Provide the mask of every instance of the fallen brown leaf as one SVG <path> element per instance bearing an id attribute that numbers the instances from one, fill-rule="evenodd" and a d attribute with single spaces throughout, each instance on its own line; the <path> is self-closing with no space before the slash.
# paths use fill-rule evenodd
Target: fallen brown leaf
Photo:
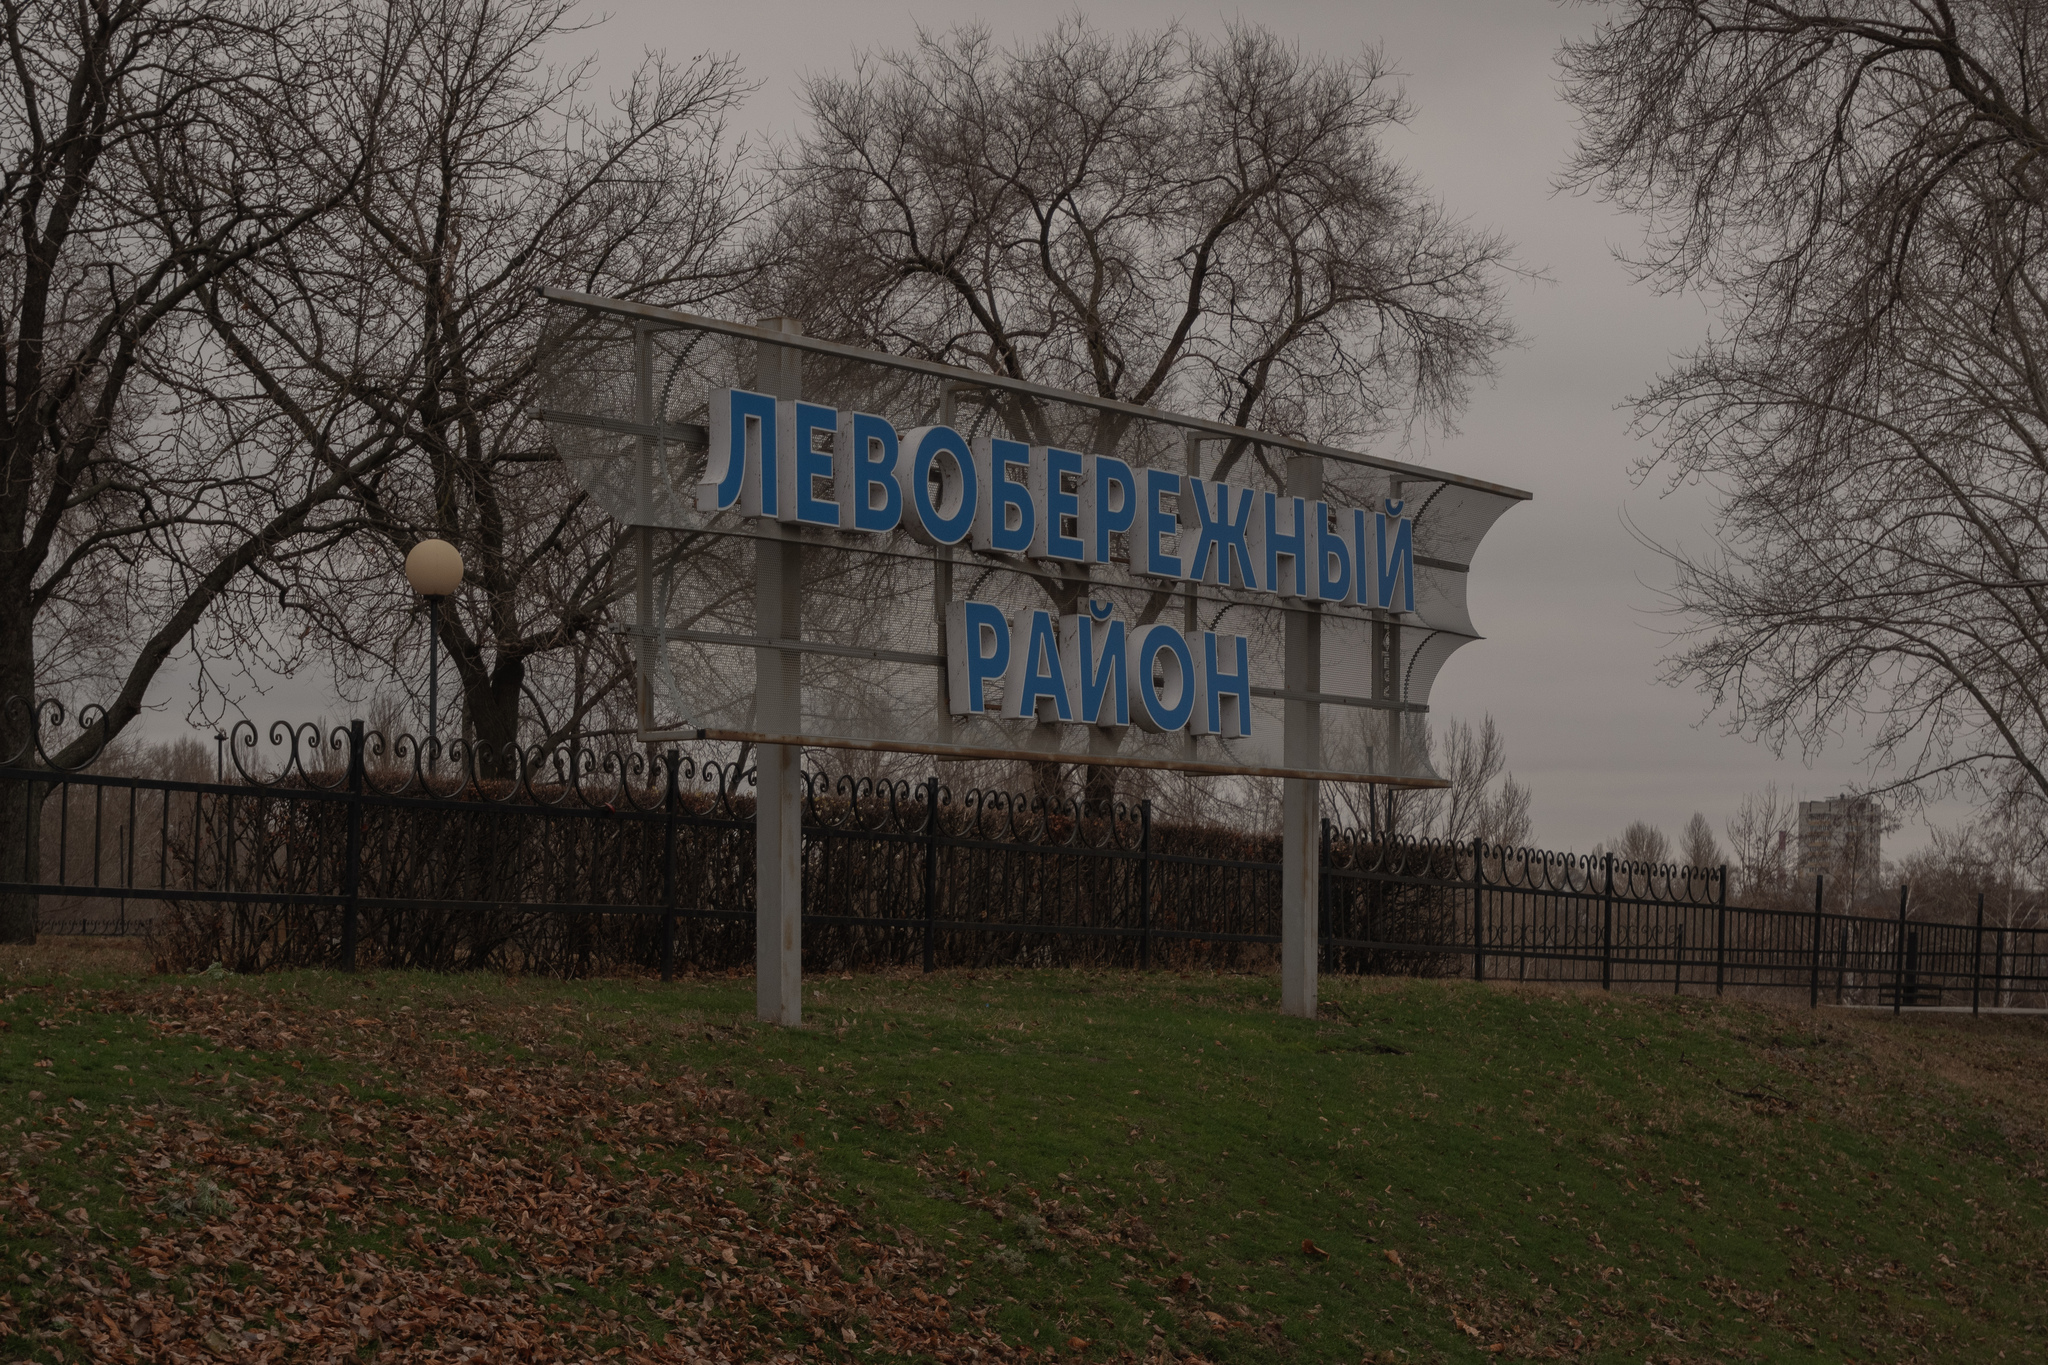
<path id="1" fill-rule="evenodd" d="M 368 1100 L 335 1083 L 197 1074 L 184 1083 L 213 1103 L 231 1099 L 235 1117 L 192 1122 L 193 1111 L 115 1114 L 126 1204 L 142 1215 L 115 1244 L 53 1282 L 41 1311 L 64 1322 L 73 1353 L 91 1361 L 347 1360 L 365 1352 L 405 1361 L 513 1360 L 550 1365 L 614 1355 L 635 1363 L 767 1359 L 788 1354 L 784 1323 L 806 1323 L 883 1354 L 1002 1363 L 1021 1357 L 989 1327 L 955 1320 L 946 1299 L 911 1292 L 949 1272 L 947 1261 L 909 1235 L 862 1223 L 826 1193 L 803 1152 L 737 1147 L 732 1136 L 760 1104 L 738 1089 L 677 1068 L 655 1076 L 616 1061 L 498 1063 L 464 1048 L 408 1051 L 395 1068 L 350 1018 L 175 987 L 97 1004 L 145 1015 L 162 1038 L 196 1038 L 293 1063 L 316 1056 L 378 1074 L 386 1099 Z M 47 1237 L 63 1219 L 86 1224 L 90 1213 L 22 1202 L 9 1229 Z M 540 1007 L 512 1007 L 499 1032 L 543 1029 Z M 645 1314 L 622 1314 L 618 1291 L 630 1286 Z"/>

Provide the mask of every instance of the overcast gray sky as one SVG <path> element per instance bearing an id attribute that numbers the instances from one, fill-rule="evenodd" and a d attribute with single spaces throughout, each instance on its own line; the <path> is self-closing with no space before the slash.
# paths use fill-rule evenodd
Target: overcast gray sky
<path id="1" fill-rule="evenodd" d="M 1565 35 L 1588 25 L 1595 10 L 1530 0 L 1276 1 L 1249 8 L 1201 8 L 1152 0 L 1110 0 L 1082 8 L 1098 28 L 1154 28 L 1175 20 L 1207 32 L 1242 14 L 1317 52 L 1348 53 L 1378 42 L 1404 74 L 1416 117 L 1391 145 L 1456 212 L 1503 231 L 1550 281 L 1516 286 L 1511 307 L 1527 344 L 1501 357 L 1497 382 L 1476 390 L 1458 431 L 1423 448 L 1383 451 L 1533 490 L 1535 501 L 1510 511 L 1481 548 L 1471 577 L 1472 616 L 1489 639 L 1460 652 L 1443 671 L 1432 698 L 1439 716 L 1495 717 L 1505 732 L 1512 769 L 1534 789 L 1535 842 L 1582 850 L 1644 817 L 1675 835 L 1695 809 L 1722 826 L 1744 793 L 1775 779 L 1805 797 L 1828 796 L 1863 777 L 1854 735 L 1807 765 L 1725 732 L 1694 691 L 1657 681 L 1674 622 L 1658 612 L 1663 563 L 1630 534 L 1629 522 L 1663 543 L 1707 541 L 1705 494 L 1631 485 L 1628 468 L 1640 451 L 1621 406 L 1674 353 L 1697 341 L 1711 321 L 1698 300 L 1656 296 L 1632 282 L 1613 252 L 1637 241 L 1637 225 L 1594 200 L 1555 193 L 1550 186 L 1572 143 L 1571 111 L 1559 99 L 1555 53 Z M 760 135 L 791 137 L 802 118 L 799 88 L 804 75 L 847 68 L 857 50 L 907 46 L 917 29 L 984 20 L 1002 37 L 1040 33 L 1073 6 L 1024 0 L 882 3 L 758 0 L 718 6 L 623 0 L 602 25 L 567 41 L 562 57 L 598 54 L 608 75 L 623 76 L 646 50 L 732 52 L 761 85 L 739 122 Z M 252 716 L 290 715 L 317 703 L 304 680 L 246 702 Z M 1887 842 L 1888 855 L 1925 841 L 1912 827 Z M 181 728 L 183 707 L 174 699 L 153 730 Z"/>

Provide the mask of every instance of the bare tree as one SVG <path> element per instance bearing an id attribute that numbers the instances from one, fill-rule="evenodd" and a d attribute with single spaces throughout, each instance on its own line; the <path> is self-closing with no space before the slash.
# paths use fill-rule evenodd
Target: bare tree
<path id="1" fill-rule="evenodd" d="M 1610 849 L 1619 861 L 1655 866 L 1670 862 L 1671 845 L 1668 837 L 1660 829 L 1646 821 L 1639 820 L 1630 822 Z"/>
<path id="2" fill-rule="evenodd" d="M 1975 829 L 1967 825 L 1960 828 L 1933 828 L 1928 845 L 1900 859 L 1894 869 L 1898 878 L 1911 886 L 1911 912 L 1914 918 L 1970 923 L 1974 917 L 1977 896 L 1981 893 L 1986 897 L 1987 924 L 2000 924 L 2000 911 L 2009 909 L 2025 893 L 2015 886 L 1999 886 L 1986 850 L 1977 838 Z"/>
<path id="3" fill-rule="evenodd" d="M 1911 885 L 1911 913 L 1917 919 L 1973 924 L 1981 904 L 1986 931 L 1980 967 L 1991 979 L 1985 997 L 1996 1008 L 2015 1004 L 2011 969 L 1999 965 L 2010 958 L 1998 949 L 2001 936 L 2013 930 L 2037 930 L 2048 922 L 2048 826 L 2042 819 L 2048 808 L 2018 775 L 1988 809 L 1959 826 L 1933 827 L 1928 845 L 1901 859 L 1894 870 L 1898 879 Z"/>
<path id="4" fill-rule="evenodd" d="M 2009 929 L 2036 926 L 2048 918 L 2048 803 L 2015 773 L 1963 833 L 1976 862 L 1980 887 L 1985 893 L 1987 922 Z"/>
<path id="5" fill-rule="evenodd" d="M 1899 765 L 1902 781 L 1933 792 L 1960 774 L 2014 767 L 2037 791 L 2048 792 L 2048 594 L 2039 568 L 2048 549 L 2048 387 L 2043 370 L 2048 124 L 2042 117 L 2048 34 L 2029 0 L 1853 0 L 1826 4 L 1789 0 L 1627 0 L 1590 40 L 1564 48 L 1567 91 L 1583 116 L 1582 139 L 1566 183 L 1604 193 L 1650 222 L 1641 274 L 1662 288 L 1699 290 L 1720 305 L 1721 326 L 1641 399 L 1640 419 L 1659 444 L 1641 472 L 1706 483 L 1720 493 L 1720 551 L 1674 555 L 1676 606 L 1696 622 L 1691 644 L 1671 660 L 1672 674 L 1695 680 L 1734 726 L 1772 741 L 1816 745 L 1850 719 L 1867 727 L 1873 763 Z"/>
<path id="6" fill-rule="evenodd" d="M 221 279 L 202 295 L 216 344 L 250 379 L 223 412 L 276 450 L 392 447 L 393 458 L 345 490 L 349 534 L 279 577 L 284 614 L 332 666 L 345 689 L 423 683 L 424 631 L 399 628 L 422 613 L 399 572 L 405 552 L 429 535 L 451 541 L 466 557 L 465 583 L 438 618 L 468 727 L 489 759 L 517 741 L 523 712 L 550 738 L 579 730 L 595 708 L 630 711 L 629 659 L 608 627 L 636 572 L 619 528 L 560 469 L 536 413 L 536 373 L 579 336 L 545 324 L 544 284 L 674 306 L 696 305 L 731 291 L 746 275 L 737 237 L 753 198 L 722 121 L 745 93 L 737 65 L 721 57 L 677 65 L 652 56 L 603 111 L 590 106 L 591 63 L 551 66 L 548 52 L 580 29 L 566 0 L 407 0 L 419 37 L 398 73 L 378 157 L 347 210 Z"/>
<path id="7" fill-rule="evenodd" d="M 816 78 L 805 89 L 813 120 L 789 168 L 777 287 L 815 332 L 1142 404 L 1181 408 L 1292 434 L 1366 439 L 1417 415 L 1446 419 L 1511 332 L 1501 313 L 1502 241 L 1453 220 L 1377 142 L 1407 114 L 1377 52 L 1349 60 L 1306 56 L 1260 28 L 1239 25 L 1213 44 L 1172 29 L 1117 41 L 1072 18 L 1040 41 L 1001 51 L 982 27 L 922 35 L 914 51 L 864 58 L 851 76 Z M 1096 448 L 1113 449 L 1123 419 L 1105 413 Z"/>
<path id="8" fill-rule="evenodd" d="M 1483 813 L 1478 834 L 1490 844 L 1512 847 L 1528 844 L 1533 828 L 1532 804 L 1533 796 L 1531 788 L 1510 774 L 1505 774 Z"/>
<path id="9" fill-rule="evenodd" d="M 74 5 L 37 2 L 8 6 L 0 33 L 8 61 L 0 85 L 0 135 L 7 143 L 0 179 L 0 664 L 1 752 L 22 753 L 30 723 L 28 701 L 50 686 L 95 687 L 106 704 L 104 716 L 55 757 L 68 765 L 99 749 L 135 718 L 157 673 L 251 568 L 284 552 L 341 485 L 368 466 L 285 469 L 248 459 L 198 427 L 152 375 L 152 362 L 189 344 L 194 302 L 224 275 L 316 222 L 353 191 L 381 117 L 384 75 L 405 33 L 375 16 L 281 0 L 133 0 Z M 0 804 L 0 864 L 33 873 L 34 843 L 22 847 L 27 792 L 13 788 Z M 0 905 L 0 939 L 33 935 L 34 903 L 15 897 Z"/>
<path id="10" fill-rule="evenodd" d="M 1703 813 L 1695 812 L 1687 824 L 1681 838 L 1680 861 L 1688 867 L 1707 869 L 1720 866 L 1723 860 L 1722 851 L 1712 826 Z"/>
<path id="11" fill-rule="evenodd" d="M 1792 876 L 1792 851 L 1790 847 L 1795 804 L 1772 783 L 1759 792 L 1745 795 L 1725 829 L 1730 842 L 1736 884 L 1732 895 L 1745 905 L 1775 905 L 1788 894 Z"/>
<path id="12" fill-rule="evenodd" d="M 1476 728 L 1461 719 L 1440 727 L 1416 726 L 1414 741 L 1422 746 L 1431 765 L 1446 777 L 1448 788 L 1405 791 L 1371 785 L 1329 784 L 1324 794 L 1338 821 L 1372 837 L 1408 836 L 1465 844 L 1478 837 L 1491 845 L 1516 846 L 1527 842 L 1532 828 L 1530 789 L 1508 772 L 1505 741 L 1490 714 Z M 1350 761 L 1361 770 L 1371 767 L 1359 750 L 1365 730 L 1335 727 L 1326 742 L 1333 762 Z"/>
<path id="13" fill-rule="evenodd" d="M 1305 54 L 1257 26 L 1236 25 L 1216 42 L 1171 29 L 1114 39 L 1073 17 L 1042 38 L 1003 49 L 982 26 L 922 34 L 912 50 L 862 57 L 853 72 L 808 82 L 809 125 L 786 161 L 764 307 L 798 316 L 817 335 L 1297 436 L 1364 442 L 1421 422 L 1445 424 L 1512 332 L 1502 308 L 1503 241 L 1453 218 L 1380 145 L 1407 110 L 1378 53 L 1350 58 Z M 1109 452 L 1136 435 L 1126 416 L 1101 411 L 1087 422 L 996 389 L 959 392 L 963 424 L 996 424 L 1020 438 Z M 1240 441 L 1199 452 L 1205 472 L 1222 479 L 1244 460 L 1276 463 Z M 1086 586 L 1083 577 L 1041 566 L 1038 579 L 1063 611 Z M 1089 792 L 1103 797 L 1115 771 L 1095 769 Z M 1149 621 L 1174 599 L 1161 591 L 1140 612 Z M 1332 468 L 1333 498 L 1349 471 Z"/>

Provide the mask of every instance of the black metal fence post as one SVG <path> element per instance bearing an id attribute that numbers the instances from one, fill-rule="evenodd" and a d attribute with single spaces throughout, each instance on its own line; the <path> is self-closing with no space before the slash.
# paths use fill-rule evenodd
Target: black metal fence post
<path id="1" fill-rule="evenodd" d="M 1613 870 L 1614 858 L 1612 853 L 1603 854 L 1604 876 L 1602 938 L 1602 990 L 1611 990 L 1612 981 L 1613 901 L 1614 887 Z"/>
<path id="2" fill-rule="evenodd" d="M 924 845 L 924 879 L 922 945 L 922 965 L 924 973 L 931 973 L 935 968 L 935 925 L 937 905 L 937 877 L 939 826 L 937 810 L 939 781 L 934 776 L 926 781 L 926 802 L 927 816 Z"/>
<path id="3" fill-rule="evenodd" d="M 1328 941 L 1332 935 L 1329 915 L 1330 893 L 1330 879 L 1326 873 L 1330 865 L 1331 843 L 1331 822 L 1326 816 L 1320 820 L 1320 841 L 1318 846 L 1317 911 L 1318 971 L 1327 972 L 1334 968 Z"/>
<path id="4" fill-rule="evenodd" d="M 2006 930 L 2002 927 L 1995 930 L 1995 952 L 1993 982 L 1994 1009 L 2003 1008 L 2003 984 L 2005 972 L 2004 960 L 2005 954 Z"/>
<path id="5" fill-rule="evenodd" d="M 1682 994 L 1683 975 L 1685 960 L 1685 926 L 1682 921 L 1676 928 L 1675 946 L 1674 995 Z"/>
<path id="6" fill-rule="evenodd" d="M 1485 981 L 1485 957 L 1483 899 L 1484 884 L 1483 867 L 1484 839 L 1476 836 L 1473 841 L 1472 908 L 1474 977 L 1475 981 Z"/>
<path id="7" fill-rule="evenodd" d="M 1976 913 L 1973 936 L 1972 989 L 1971 1007 L 1973 1016 L 1980 1014 L 1982 974 L 1982 935 L 1984 915 L 1984 894 L 1980 891 L 1977 898 Z"/>
<path id="8" fill-rule="evenodd" d="M 1844 1004 L 1846 968 L 1849 954 L 1850 928 L 1848 917 L 1846 915 L 1838 933 L 1837 967 L 1836 974 L 1836 1002 L 1838 1006 Z"/>
<path id="9" fill-rule="evenodd" d="M 1907 917 L 1909 886 L 1903 882 L 1900 889 L 1894 980 L 1894 1017 L 1900 1013 L 1905 982 Z"/>
<path id="10" fill-rule="evenodd" d="M 1818 1004 L 1824 924 L 1824 877 L 1817 873 L 1816 878 L 1810 957 L 1810 1009 L 1817 1009 Z"/>
<path id="11" fill-rule="evenodd" d="M 673 981 L 674 958 L 679 888 L 677 872 L 677 828 L 680 799 L 677 751 L 672 749 L 666 752 L 666 771 L 663 874 L 663 905 L 668 908 L 664 918 L 662 953 L 662 978 L 664 982 Z"/>
<path id="12" fill-rule="evenodd" d="M 1720 869 L 1720 880 L 1716 920 L 1716 938 L 1715 993 L 1717 997 L 1723 994 L 1725 979 L 1726 953 L 1727 899 L 1728 872 L 1724 863 Z"/>
<path id="13" fill-rule="evenodd" d="M 364 751 L 365 741 L 365 723 L 358 718 L 350 724 L 347 782 L 348 800 L 345 806 L 346 827 L 342 893 L 344 898 L 340 955 L 342 970 L 356 970 L 364 808 L 362 799 L 365 785 Z"/>
<path id="14" fill-rule="evenodd" d="M 1149 970 L 1151 938 L 1151 879 L 1150 842 L 1152 804 L 1149 798 L 1141 801 L 1140 884 L 1140 926 L 1141 968 Z"/>

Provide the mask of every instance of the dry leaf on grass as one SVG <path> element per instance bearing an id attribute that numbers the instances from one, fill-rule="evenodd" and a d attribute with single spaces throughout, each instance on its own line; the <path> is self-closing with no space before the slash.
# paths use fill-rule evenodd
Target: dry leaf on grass
<path id="1" fill-rule="evenodd" d="M 382 1078 L 400 1102 L 367 1102 L 340 1085 L 314 1090 L 231 1070 L 185 1082 L 237 1107 L 221 1132 L 169 1112 L 125 1116 L 127 1202 L 144 1216 L 122 1246 L 84 1243 L 68 1265 L 51 1267 L 46 1337 L 66 1337 L 91 1360 L 115 1362 L 219 1357 L 255 1361 L 351 1359 L 371 1344 L 389 1359 L 571 1361 L 615 1353 L 630 1361 L 756 1360 L 788 1355 L 820 1340 L 958 1360 L 1018 1358 L 997 1336 L 913 1285 L 942 1275 L 945 1261 L 909 1239 L 865 1226 L 819 1190 L 800 1152 L 763 1157 L 734 1145 L 729 1126 L 756 1106 L 749 1096 L 684 1073 L 655 1077 L 618 1063 L 499 1065 L 453 1048 L 414 1049 Z M 317 1053 L 358 1066 L 383 1061 L 343 1016 L 275 1014 L 234 997 L 169 990 L 99 1004 L 145 1013 L 163 1036 L 200 1036 L 254 1054 Z M 18 1184 L 0 1235 L 52 1234 L 59 1224 Z M 758 1218 L 727 1196 L 743 1183 L 754 1188 Z M 645 1312 L 613 1311 L 623 1285 Z"/>

